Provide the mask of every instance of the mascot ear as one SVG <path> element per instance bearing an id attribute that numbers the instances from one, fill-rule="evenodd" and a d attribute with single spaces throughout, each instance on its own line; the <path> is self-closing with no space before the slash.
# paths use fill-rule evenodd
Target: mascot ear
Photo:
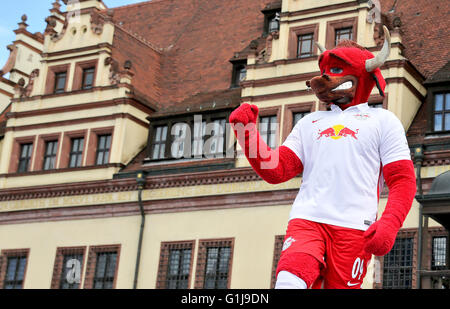
<path id="1" fill-rule="evenodd" d="M 380 95 L 384 97 L 385 97 L 385 95 L 384 91 L 386 86 L 386 82 L 383 77 L 381 73 L 381 70 L 377 69 L 374 71 L 370 73 L 375 81 L 375 82 Z"/>

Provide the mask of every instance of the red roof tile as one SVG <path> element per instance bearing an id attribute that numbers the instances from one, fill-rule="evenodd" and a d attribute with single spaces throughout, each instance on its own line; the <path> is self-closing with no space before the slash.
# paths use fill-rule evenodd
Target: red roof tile
<path id="1" fill-rule="evenodd" d="M 166 109 L 176 105 L 199 93 L 206 93 L 225 90 L 230 87 L 232 66 L 229 60 L 238 52 L 244 52 L 252 40 L 257 40 L 261 37 L 264 18 L 261 10 L 265 8 L 269 0 L 155 0 L 114 8 L 113 20 L 119 27 L 114 40 L 115 56 L 122 61 L 132 59 L 134 72 L 133 85 L 152 101 L 158 102 Z M 450 47 L 448 20 L 450 2 L 446 0 L 429 1 L 425 0 L 410 1 L 380 0 L 383 12 L 391 24 L 397 16 L 401 21 L 401 32 L 405 48 L 404 54 L 410 61 L 427 79 L 448 62 Z"/>
<path id="2" fill-rule="evenodd" d="M 402 41 L 405 47 L 404 54 L 410 61 L 426 78 L 431 76 L 447 63 L 450 59 L 450 28 L 448 16 L 450 15 L 450 2 L 447 0 L 435 0 L 431 1 L 427 0 L 404 1 L 396 0 L 381 0 L 382 11 L 392 22 L 395 17 L 399 17 L 401 22 L 401 27 Z"/>
<path id="3" fill-rule="evenodd" d="M 160 101 L 165 107 L 179 103 L 196 94 L 224 90 L 230 88 L 232 67 L 229 61 L 235 53 L 242 50 L 253 40 L 261 36 L 263 31 L 264 17 L 261 11 L 269 0 L 253 0 L 249 1 L 235 0 L 155 0 L 147 2 L 120 7 L 114 9 L 114 22 L 130 32 L 136 34 L 152 44 L 161 52 L 161 63 L 160 78 L 147 86 L 157 83 Z M 144 69 L 149 69 L 153 66 L 146 62 L 148 57 L 144 52 L 140 64 Z"/>
<path id="4" fill-rule="evenodd" d="M 123 66 L 126 61 L 131 61 L 131 71 L 134 75 L 132 78 L 132 83 L 139 95 L 142 96 L 153 105 L 157 105 L 161 98 L 161 62 L 162 54 L 159 52 L 146 42 L 139 39 L 123 29 L 122 27 L 116 27 L 114 34 L 112 53 L 112 58 L 118 62 L 119 70 L 124 70 Z"/>

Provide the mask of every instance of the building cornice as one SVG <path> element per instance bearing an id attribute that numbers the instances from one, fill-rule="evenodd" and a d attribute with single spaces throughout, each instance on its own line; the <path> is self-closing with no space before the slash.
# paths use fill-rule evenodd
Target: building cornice
<path id="1" fill-rule="evenodd" d="M 284 205 L 291 205 L 295 199 L 298 189 L 286 189 L 284 190 L 239 193 L 229 194 L 219 194 L 212 196 L 207 196 L 170 199 L 170 203 L 165 199 L 143 201 L 143 207 L 145 214 L 154 214 L 193 211 L 257 207 Z M 43 222 L 102 218 L 115 217 L 134 216 L 139 215 L 140 211 L 137 200 L 124 203 L 55 208 L 4 212 L 0 212 L 0 225 L 11 224 Z"/>
<path id="2" fill-rule="evenodd" d="M 60 51 L 49 53 L 42 53 L 41 55 L 43 59 L 41 61 L 46 62 L 50 61 L 49 57 L 50 58 L 61 56 L 71 55 L 72 54 L 76 54 L 88 51 L 94 51 L 92 50 L 98 51 L 104 49 L 108 49 L 110 53 L 112 49 L 112 45 L 108 43 L 101 43 L 95 45 L 77 48 Z M 67 58 L 60 58 L 56 59 L 51 59 L 54 61 L 58 61 L 66 59 Z M 85 55 L 76 55 L 79 56 L 87 56 Z"/>
<path id="3" fill-rule="evenodd" d="M 151 114 L 152 110 L 151 108 L 134 99 L 130 98 L 119 98 L 110 100 L 100 101 L 89 103 L 83 103 L 57 107 L 37 109 L 33 110 L 18 112 L 12 112 L 7 114 L 7 119 L 22 118 L 39 116 L 53 114 L 63 113 L 76 111 L 85 110 L 115 106 L 123 104 L 127 104 L 132 106 L 148 114 Z M 80 90 L 84 92 L 88 92 L 91 90 Z"/>
<path id="4" fill-rule="evenodd" d="M 85 182 L 80 183 L 54 184 L 39 186 L 27 187 L 4 189 L 0 190 L 0 201 L 25 200 L 32 199 L 94 194 L 129 191 L 133 191 L 137 190 L 138 186 L 134 177 L 133 178 L 117 179 L 113 179 Z M 244 182 L 257 181 L 262 179 L 250 168 L 239 168 L 239 169 L 204 172 L 176 174 L 172 175 L 149 176 L 146 181 L 145 190 L 192 186 Z"/>
<path id="5" fill-rule="evenodd" d="M 101 169 L 108 168 L 115 168 L 119 169 L 124 167 L 124 164 L 120 163 L 109 163 L 102 165 L 92 165 L 74 168 L 61 168 L 49 170 L 41 170 L 25 172 L 17 173 L 10 173 L 0 174 L 0 177 L 9 178 L 23 177 L 39 175 L 48 175 L 58 173 L 76 172 L 81 171 Z M 28 190 L 28 187 L 21 188 Z M 53 184 L 50 186 L 54 186 Z M 1 202 L 1 197 L 0 200 Z"/>
<path id="6" fill-rule="evenodd" d="M 15 126 L 8 126 L 5 128 L 5 132 L 16 131 L 23 131 L 54 127 L 64 126 L 68 126 L 78 124 L 90 123 L 99 121 L 112 120 L 123 118 L 128 119 L 145 128 L 148 128 L 148 123 L 138 118 L 133 115 L 126 113 L 116 113 L 112 114 L 99 116 L 78 118 L 68 120 L 64 120 L 51 122 L 39 123 L 27 125 Z"/>

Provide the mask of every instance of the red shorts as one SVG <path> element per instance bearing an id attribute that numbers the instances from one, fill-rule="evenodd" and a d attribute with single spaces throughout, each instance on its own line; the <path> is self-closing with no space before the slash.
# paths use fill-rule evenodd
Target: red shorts
<path id="1" fill-rule="evenodd" d="M 312 287 L 315 288 L 321 288 L 323 283 L 323 288 L 360 288 L 367 271 L 367 267 L 372 256 L 364 251 L 364 240 L 363 235 L 364 231 L 314 222 L 302 219 L 294 219 L 289 222 L 281 255 L 280 261 L 284 258 L 293 253 L 305 253 L 310 255 L 317 259 L 321 264 L 321 268 L 320 275 Z M 277 272 L 283 270 L 278 268 Z"/>

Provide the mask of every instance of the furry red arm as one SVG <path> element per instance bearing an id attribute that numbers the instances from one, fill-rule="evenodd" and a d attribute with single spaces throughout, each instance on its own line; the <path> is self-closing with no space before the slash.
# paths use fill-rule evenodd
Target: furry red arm
<path id="1" fill-rule="evenodd" d="M 294 177 L 303 171 L 303 165 L 301 161 L 294 152 L 287 147 L 281 146 L 273 151 L 264 141 L 256 128 L 256 120 L 258 116 L 258 109 L 256 105 L 243 104 L 230 115 L 229 120 L 232 125 L 238 140 L 249 162 L 257 174 L 268 183 L 275 184 L 284 182 Z"/>
<path id="2" fill-rule="evenodd" d="M 404 221 L 411 207 L 416 191 L 416 182 L 413 164 L 411 160 L 401 160 L 390 163 L 383 167 L 383 174 L 387 185 L 389 189 L 388 199 L 385 210 L 379 220 L 370 226 L 364 234 L 366 240 L 365 249 L 368 252 L 378 256 L 382 256 L 388 253 L 394 245 L 396 236 Z"/>

